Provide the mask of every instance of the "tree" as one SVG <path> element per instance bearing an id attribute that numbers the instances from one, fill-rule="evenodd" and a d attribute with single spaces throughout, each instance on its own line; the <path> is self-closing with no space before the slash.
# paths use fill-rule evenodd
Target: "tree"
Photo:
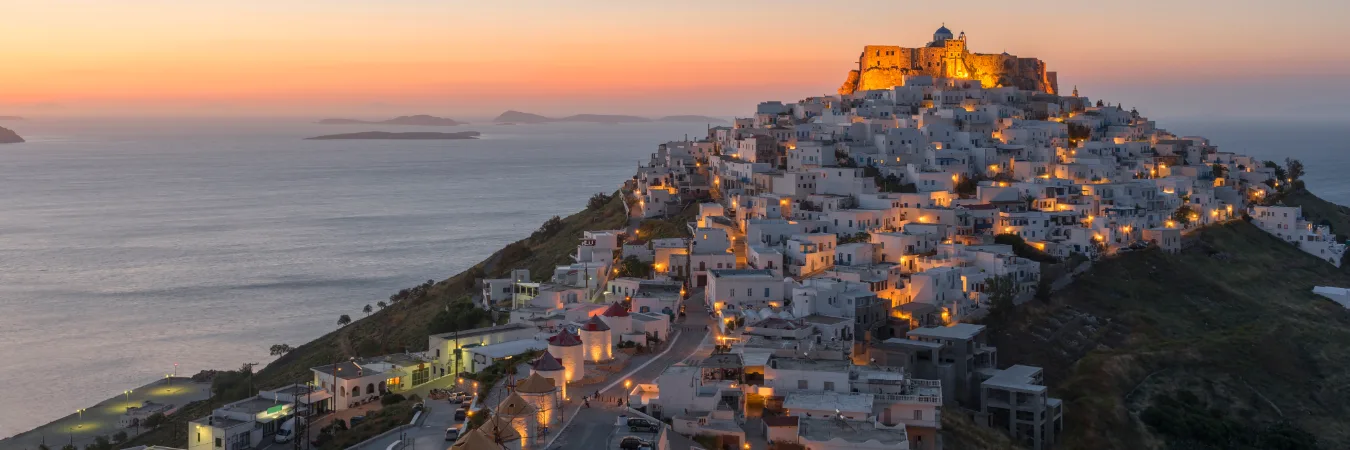
<path id="1" fill-rule="evenodd" d="M 610 201 L 611 197 L 603 192 L 594 194 L 588 201 L 587 205 L 587 209 L 592 210 L 597 210 L 601 209 Z"/>
<path id="2" fill-rule="evenodd" d="M 1286 158 L 1285 163 L 1287 179 L 1291 182 L 1294 181 L 1299 180 L 1304 173 L 1304 167 L 1300 160 L 1290 158 Z"/>
<path id="3" fill-rule="evenodd" d="M 344 314 L 340 316 L 338 320 L 337 319 L 337 324 L 344 327 L 352 322 L 351 318 L 348 315 Z"/>
<path id="4" fill-rule="evenodd" d="M 652 264 L 647 263 L 640 260 L 634 256 L 628 256 L 621 260 L 619 266 L 619 271 L 617 275 L 621 277 L 648 278 L 652 277 L 653 269 Z"/>
<path id="5" fill-rule="evenodd" d="M 270 347 L 270 356 L 281 356 L 293 350 L 293 348 L 287 344 L 275 344 Z"/>
<path id="6" fill-rule="evenodd" d="M 112 450 L 112 443 L 108 437 L 103 435 L 96 436 L 93 444 L 90 445 L 97 450 Z"/>
<path id="7" fill-rule="evenodd" d="M 562 231 L 564 227 L 562 220 L 559 216 L 554 216 L 544 222 L 541 226 L 531 237 L 537 240 L 545 239 L 553 236 Z"/>
<path id="8" fill-rule="evenodd" d="M 159 412 L 154 413 L 145 418 L 144 424 L 145 426 L 153 429 L 157 429 L 160 425 L 164 424 L 166 418 L 164 414 Z"/>
<path id="9" fill-rule="evenodd" d="M 1228 168 L 1223 165 L 1215 162 L 1212 166 L 1212 173 L 1216 179 L 1221 178 L 1226 178 L 1228 173 Z"/>
<path id="10" fill-rule="evenodd" d="M 1014 300 L 1016 293 L 1016 284 L 1011 273 L 1007 275 L 996 276 L 986 279 L 985 284 L 985 292 L 988 296 L 991 309 L 989 313 L 990 318 L 1001 320 L 1010 318 L 1015 308 Z"/>
<path id="11" fill-rule="evenodd" d="M 864 243 L 870 241 L 870 234 L 866 232 L 858 232 L 851 235 L 847 235 L 839 239 L 837 243 L 841 245 L 843 244 L 856 243 Z"/>
<path id="12" fill-rule="evenodd" d="M 376 304 L 377 307 L 382 310 L 383 309 L 387 307 L 387 303 L 383 301 L 378 301 Z"/>
<path id="13" fill-rule="evenodd" d="M 67 444 L 62 447 L 62 450 L 80 450 L 75 445 L 71 444 Z"/>
<path id="14" fill-rule="evenodd" d="M 371 313 L 372 313 L 373 309 L 371 305 L 367 303 L 362 310 L 368 317 Z"/>
<path id="15" fill-rule="evenodd" d="M 1285 168 L 1281 166 L 1277 163 L 1273 161 L 1265 161 L 1263 164 L 1265 167 L 1274 169 L 1275 177 L 1278 179 L 1282 180 L 1286 178 L 1286 173 Z M 1300 166 L 1301 169 L 1301 163 Z"/>
<path id="16" fill-rule="evenodd" d="M 128 437 L 127 433 L 123 430 L 119 430 L 117 433 L 113 434 L 112 439 L 113 442 L 119 444 L 126 442 Z"/>
<path id="17" fill-rule="evenodd" d="M 1178 223 L 1184 225 L 1191 223 L 1191 217 L 1194 211 L 1189 206 L 1183 205 L 1176 210 L 1172 215 L 1172 219 Z"/>

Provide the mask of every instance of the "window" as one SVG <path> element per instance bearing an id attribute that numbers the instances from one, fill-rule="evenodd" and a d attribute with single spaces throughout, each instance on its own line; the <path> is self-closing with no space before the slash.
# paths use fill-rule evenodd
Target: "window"
<path id="1" fill-rule="evenodd" d="M 808 381 L 806 380 L 798 380 L 798 389 L 803 390 L 809 389 L 808 388 Z"/>
<path id="2" fill-rule="evenodd" d="M 923 411 L 921 410 L 917 410 L 913 411 L 913 420 L 923 420 Z"/>
<path id="3" fill-rule="evenodd" d="M 223 447 L 223 442 L 222 438 L 217 437 L 214 442 L 216 448 L 220 448 Z"/>
<path id="4" fill-rule="evenodd" d="M 766 288 L 768 287 L 764 288 L 764 296 L 765 298 L 769 298 L 770 296 L 770 288 Z M 772 267 L 772 265 L 770 262 L 770 267 Z"/>
<path id="5" fill-rule="evenodd" d="M 834 389 L 834 383 L 829 381 L 825 381 L 827 382 L 824 382 L 824 390 L 829 391 L 833 391 Z"/>

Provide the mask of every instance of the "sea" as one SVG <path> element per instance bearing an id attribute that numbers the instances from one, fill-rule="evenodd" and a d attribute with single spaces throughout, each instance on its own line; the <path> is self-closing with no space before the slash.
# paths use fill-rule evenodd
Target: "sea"
<path id="1" fill-rule="evenodd" d="M 471 125 L 453 128 L 483 132 L 480 140 L 434 141 L 305 141 L 305 137 L 343 132 L 407 130 L 403 127 L 316 125 L 300 119 L 176 119 L 42 119 L 1 123 L 31 141 L 0 148 L 0 387 L 0 438 L 22 432 L 168 374 L 189 375 L 203 369 L 232 369 L 249 362 L 269 362 L 268 347 L 279 342 L 297 346 L 335 328 L 338 315 L 363 316 L 361 309 L 405 287 L 459 273 L 507 243 L 525 237 L 547 218 L 579 211 L 593 193 L 614 191 L 661 142 L 705 135 L 705 123 Z M 1230 121 L 1175 119 L 1159 123 L 1176 134 L 1206 136 L 1222 149 L 1273 160 L 1302 159 L 1308 187 L 1327 200 L 1350 205 L 1350 155 L 1343 132 L 1350 122 Z"/>
<path id="2" fill-rule="evenodd" d="M 0 122 L 30 142 L 0 147 L 0 387 L 0 438 L 17 434 L 170 374 L 191 375 L 203 369 L 237 369 L 242 363 L 270 361 L 269 345 L 281 343 L 298 346 L 335 328 L 339 314 L 362 318 L 362 309 L 404 288 L 457 274 L 508 243 L 526 237 L 548 218 L 580 211 L 595 192 L 613 193 L 662 142 L 706 135 L 706 124 L 679 123 L 495 125 L 487 123 L 441 128 L 318 125 L 304 119 L 36 119 Z M 442 141 L 306 141 L 304 137 L 371 130 L 394 131 L 480 131 L 482 139 Z"/>

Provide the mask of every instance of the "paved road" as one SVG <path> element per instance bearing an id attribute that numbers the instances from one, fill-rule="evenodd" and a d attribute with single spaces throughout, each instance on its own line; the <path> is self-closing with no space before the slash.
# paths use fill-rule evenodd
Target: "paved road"
<path id="1" fill-rule="evenodd" d="M 419 420 L 417 425 L 407 428 L 401 432 L 389 435 L 360 447 L 369 450 L 382 450 L 387 448 L 395 442 L 403 441 L 406 449 L 444 450 L 453 443 L 445 441 L 445 433 L 447 428 L 458 423 L 453 420 L 453 415 L 458 406 L 444 401 L 434 401 Z"/>
<path id="2" fill-rule="evenodd" d="M 652 360 L 650 364 L 633 371 L 613 386 L 600 392 L 602 398 L 619 399 L 626 395 L 622 380 L 631 380 L 634 384 L 651 383 L 669 366 L 690 358 L 706 340 L 709 334 L 703 330 L 711 321 L 701 299 L 703 293 L 695 291 L 686 304 L 687 312 L 685 322 L 677 323 L 673 327 L 682 327 L 681 334 L 672 345 L 669 352 Z M 577 408 L 575 413 L 571 408 L 567 412 L 575 418 L 549 448 L 568 449 L 574 448 L 599 450 L 609 448 L 611 438 L 616 429 L 615 423 L 623 410 L 617 407 L 617 402 L 593 402 L 591 408 Z M 634 367 L 643 363 L 638 361 Z"/>

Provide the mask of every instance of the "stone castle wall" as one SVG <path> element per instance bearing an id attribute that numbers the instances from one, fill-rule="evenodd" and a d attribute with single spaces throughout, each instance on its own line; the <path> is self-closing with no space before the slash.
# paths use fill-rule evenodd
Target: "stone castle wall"
<path id="1" fill-rule="evenodd" d="M 986 54 L 970 53 L 965 45 L 966 41 L 946 41 L 944 46 L 912 48 L 873 45 L 865 46 L 859 58 L 858 69 L 849 72 L 848 78 L 838 91 L 845 95 L 861 90 L 886 89 L 904 85 L 904 77 L 911 75 L 928 75 L 936 77 L 979 79 L 984 87 L 1016 86 L 1022 89 L 1052 93 L 1058 93 L 1052 74 L 1047 73 L 1045 62 L 1034 58 L 1021 58 L 1005 54 Z"/>

